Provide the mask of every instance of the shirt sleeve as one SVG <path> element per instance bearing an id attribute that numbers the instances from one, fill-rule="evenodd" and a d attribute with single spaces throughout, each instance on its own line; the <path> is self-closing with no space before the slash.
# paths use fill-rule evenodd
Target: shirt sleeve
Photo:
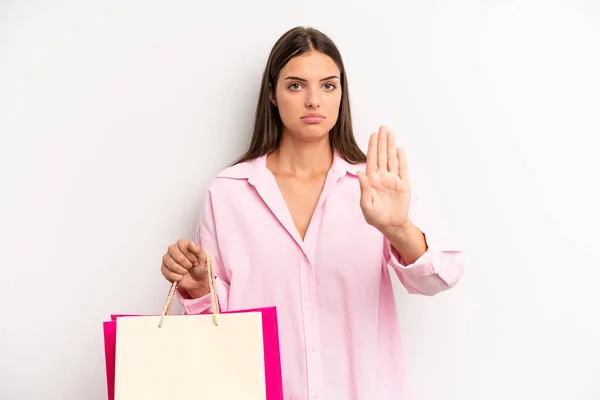
<path id="1" fill-rule="evenodd" d="M 413 263 L 408 265 L 403 261 L 398 253 L 388 240 L 384 240 L 384 251 L 388 266 L 392 267 L 401 282 L 408 292 L 412 294 L 419 294 L 431 296 L 455 286 L 460 280 L 464 272 L 464 256 L 462 248 L 454 241 L 442 232 L 431 219 L 418 198 L 413 197 L 409 214 L 412 223 L 424 234 L 427 245 L 427 251 Z"/>
<path id="2" fill-rule="evenodd" d="M 216 230 L 213 205 L 210 190 L 206 196 L 197 227 L 195 237 L 195 243 L 204 248 L 211 257 L 213 268 L 215 275 L 215 287 L 218 299 L 219 305 L 221 311 L 227 311 L 229 291 L 229 279 L 226 273 L 222 260 L 218 244 Z M 210 293 L 200 298 L 192 299 L 186 291 L 178 288 L 176 292 L 176 297 L 182 306 L 185 314 L 199 314 L 212 312 Z"/>

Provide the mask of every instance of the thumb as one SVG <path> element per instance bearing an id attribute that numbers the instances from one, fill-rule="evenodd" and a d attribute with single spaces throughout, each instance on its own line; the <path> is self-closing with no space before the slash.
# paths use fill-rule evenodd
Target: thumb
<path id="1" fill-rule="evenodd" d="M 194 267 L 190 269 L 190 274 L 192 278 L 196 281 L 206 281 L 208 278 L 207 270 L 203 264 Z"/>
<path id="2" fill-rule="evenodd" d="M 188 244 L 187 249 L 194 255 L 195 255 L 199 264 L 203 264 L 205 261 L 205 255 L 201 247 L 193 241 L 189 241 Z"/>
<path id="3" fill-rule="evenodd" d="M 200 245 L 199 247 L 193 240 L 190 240 L 188 243 L 188 250 L 197 255 L 200 249 Z"/>
<path id="4" fill-rule="evenodd" d="M 372 202 L 373 195 L 372 192 L 372 188 L 370 184 L 369 178 L 360 170 L 357 175 L 359 182 L 361 190 L 361 195 L 360 202 L 361 208 L 366 209 Z"/>

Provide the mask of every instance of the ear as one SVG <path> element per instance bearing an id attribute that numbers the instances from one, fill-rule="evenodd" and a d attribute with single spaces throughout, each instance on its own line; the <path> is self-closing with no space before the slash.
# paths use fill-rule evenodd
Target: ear
<path id="1" fill-rule="evenodd" d="M 277 107 L 277 102 L 273 92 L 273 89 L 271 84 L 269 84 L 269 97 L 270 101 L 273 105 L 273 106 Z"/>

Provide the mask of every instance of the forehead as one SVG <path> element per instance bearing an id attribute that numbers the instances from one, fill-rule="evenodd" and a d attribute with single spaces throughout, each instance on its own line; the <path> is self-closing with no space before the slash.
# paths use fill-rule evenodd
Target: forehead
<path id="1" fill-rule="evenodd" d="M 320 52 L 312 51 L 311 52 L 292 58 L 283 68 L 280 73 L 280 79 L 284 79 L 288 76 L 294 76 L 303 78 L 309 80 L 314 79 L 318 80 L 333 75 L 339 76 L 340 71 L 332 58 Z"/>

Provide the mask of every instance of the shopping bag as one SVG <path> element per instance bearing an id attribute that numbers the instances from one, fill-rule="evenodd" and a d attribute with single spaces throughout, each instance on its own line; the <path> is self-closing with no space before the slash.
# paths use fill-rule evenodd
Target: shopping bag
<path id="1" fill-rule="evenodd" d="M 166 399 L 255 400 L 283 400 L 283 394 L 277 316 L 276 307 L 220 312 L 214 282 L 211 259 L 207 254 L 212 310 L 211 314 L 189 315 L 169 315 L 177 284 L 172 285 L 161 315 L 112 315 L 110 320 L 103 323 L 108 400 L 162 400 Z"/>

